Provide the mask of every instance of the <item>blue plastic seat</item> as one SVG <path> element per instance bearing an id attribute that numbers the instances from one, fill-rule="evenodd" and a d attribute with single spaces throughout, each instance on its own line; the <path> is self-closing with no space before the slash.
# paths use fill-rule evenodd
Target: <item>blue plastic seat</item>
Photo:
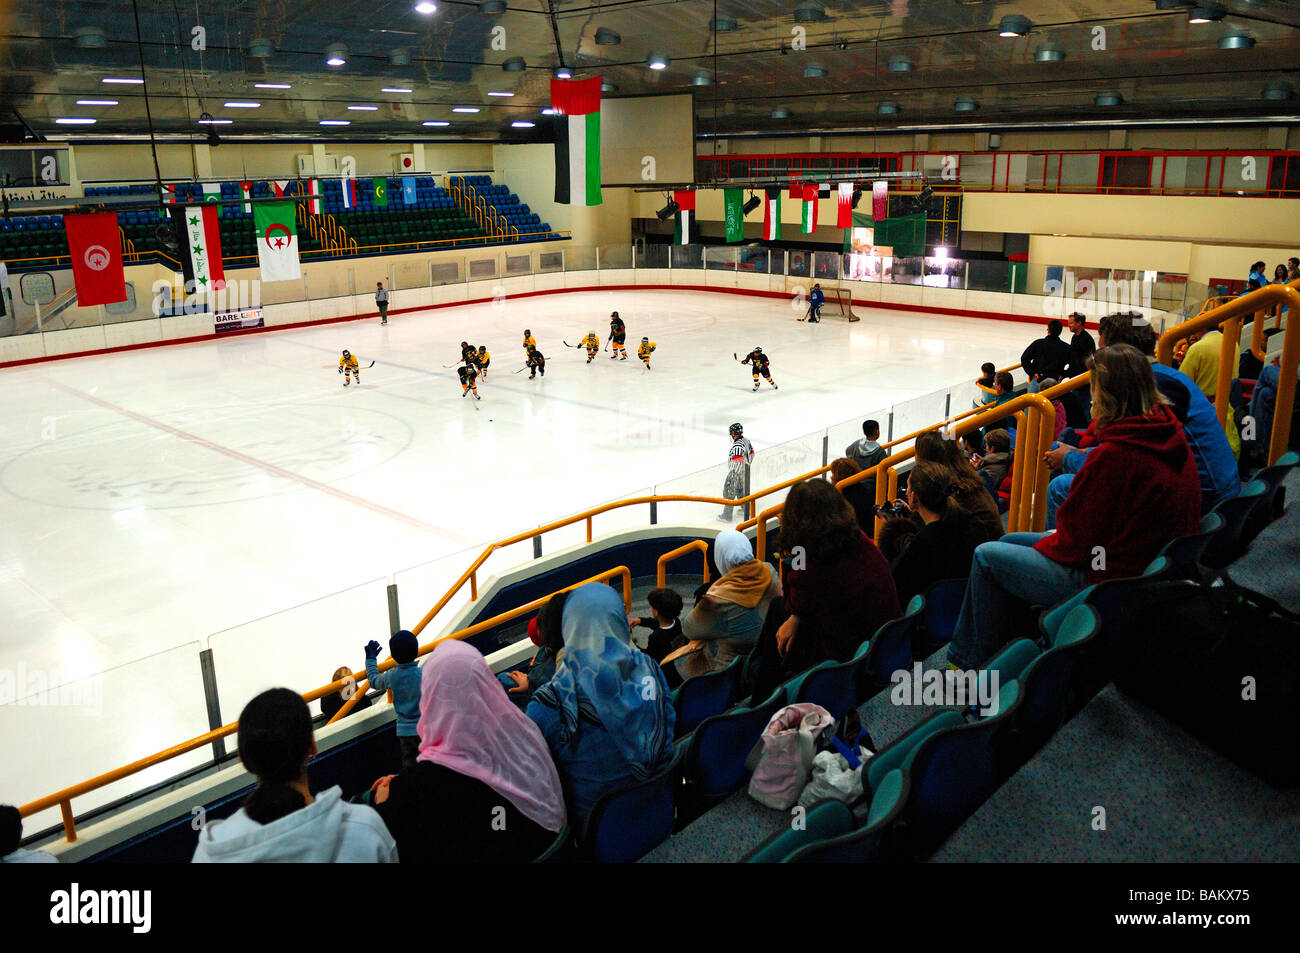
<path id="1" fill-rule="evenodd" d="M 1198 532 L 1174 539 L 1163 547 L 1159 554 L 1167 560 L 1166 573 L 1172 576 L 1191 578 L 1197 574 L 1197 566 L 1206 549 L 1215 535 L 1222 530 L 1224 523 L 1223 517 L 1218 512 L 1211 512 L 1202 517 L 1200 528 Z"/>
<path id="2" fill-rule="evenodd" d="M 1266 495 L 1267 485 L 1263 479 L 1255 479 L 1243 487 L 1239 495 L 1216 505 L 1213 511 L 1223 519 L 1223 526 L 1210 540 L 1201 557 L 1201 564 L 1210 570 L 1221 570 L 1241 555 L 1244 548 L 1242 538 L 1243 528 L 1252 511 Z"/>
<path id="3" fill-rule="evenodd" d="M 836 800 L 827 800 L 812 806 L 803 818 L 804 824 L 801 829 L 792 827 L 778 832 L 766 840 L 742 860 L 747 863 L 774 863 L 786 861 L 791 854 L 801 848 L 817 842 L 845 834 L 854 830 L 856 823 L 852 810 L 847 804 Z"/>
<path id="4" fill-rule="evenodd" d="M 603 863 L 623 863 L 635 861 L 667 839 L 673 831 L 675 816 L 674 792 L 681 753 L 676 752 L 666 767 L 646 780 L 606 794 L 594 805 L 581 840 L 581 850 L 592 861 Z"/>
<path id="5" fill-rule="evenodd" d="M 746 657 L 737 657 L 724 669 L 687 679 L 672 695 L 676 715 L 675 726 L 675 738 L 684 737 L 696 728 L 704 719 L 724 713 L 732 700 L 742 671 L 742 663 Z"/>
<path id="6" fill-rule="evenodd" d="M 569 827 L 565 825 L 548 848 L 540 855 L 532 863 L 556 863 L 565 859 L 572 849 L 572 835 Z"/>
<path id="7" fill-rule="evenodd" d="M 888 860 L 892 852 L 891 839 L 902 816 L 910 793 L 910 779 L 904 771 L 896 770 L 886 775 L 872 799 L 867 819 L 863 826 L 849 833 L 809 844 L 796 850 L 785 859 L 789 863 L 873 863 Z"/>
<path id="8" fill-rule="evenodd" d="M 1243 545 L 1248 545 L 1275 518 L 1281 515 L 1285 492 L 1281 485 L 1286 476 L 1300 461 L 1300 455 L 1293 451 L 1289 451 L 1280 457 L 1274 465 L 1264 468 L 1256 474 L 1255 479 L 1265 483 L 1265 491 L 1258 504 L 1249 514 L 1243 526 L 1241 538 Z"/>
<path id="9" fill-rule="evenodd" d="M 859 648 L 858 653 L 863 659 L 858 692 L 859 702 L 869 698 L 890 684 L 894 672 L 908 669 L 912 663 L 920 626 L 925 613 L 926 601 L 925 596 L 917 595 L 912 598 L 904 615 L 881 626 L 869 641 Z"/>
<path id="10" fill-rule="evenodd" d="M 747 782 L 751 770 L 746 764 L 747 757 L 770 720 L 787 703 L 784 686 L 778 688 L 769 699 L 753 707 L 742 706 L 730 712 L 706 719 L 686 738 L 678 743 L 684 750 L 683 771 L 686 784 L 684 799 L 697 809 L 722 800 Z"/>
<path id="11" fill-rule="evenodd" d="M 856 656 L 847 662 L 824 661 L 786 684 L 787 695 L 795 702 L 807 702 L 824 707 L 836 720 L 851 708 L 856 708 L 861 674 L 865 661 L 864 656 Z"/>
<path id="12" fill-rule="evenodd" d="M 931 585 L 924 594 L 926 607 L 925 615 L 922 624 L 922 630 L 926 645 L 933 649 L 950 642 L 964 597 L 968 580 L 964 578 L 938 581 Z"/>

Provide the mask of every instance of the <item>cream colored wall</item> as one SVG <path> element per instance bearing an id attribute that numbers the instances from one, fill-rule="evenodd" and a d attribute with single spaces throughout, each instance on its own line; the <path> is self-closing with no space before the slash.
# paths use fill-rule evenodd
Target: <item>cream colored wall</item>
<path id="1" fill-rule="evenodd" d="M 1029 258 L 1031 263 L 1069 265 L 1105 268 L 1151 270 L 1187 275 L 1191 254 L 1192 243 L 1179 242 L 1150 241 L 1134 239 L 1101 239 L 1039 235 L 1030 235 Z"/>
<path id="2" fill-rule="evenodd" d="M 571 231 L 573 243 L 583 246 L 630 245 L 635 191 L 625 188 L 606 188 L 602 190 L 602 206 L 578 207 L 557 204 L 554 200 L 555 185 L 554 146 L 549 144 L 495 145 L 491 167 L 497 182 L 508 185 L 537 214 L 554 229 Z"/>

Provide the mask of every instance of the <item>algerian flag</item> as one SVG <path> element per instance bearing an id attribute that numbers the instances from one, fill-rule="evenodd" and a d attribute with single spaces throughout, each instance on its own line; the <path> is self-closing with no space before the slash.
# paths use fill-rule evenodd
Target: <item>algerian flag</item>
<path id="1" fill-rule="evenodd" d="M 600 76 L 582 80 L 551 80 L 552 107 L 561 118 L 556 121 L 555 169 L 556 173 L 555 203 L 578 206 L 593 206 L 602 204 L 600 164 Z"/>
<path id="2" fill-rule="evenodd" d="M 781 240 L 781 196 L 782 190 L 778 187 L 767 187 L 764 193 L 764 207 L 763 240 Z"/>
<path id="3" fill-rule="evenodd" d="M 374 181 L 374 194 L 376 207 L 386 207 L 388 204 L 388 187 L 386 178 L 376 178 Z"/>
<path id="4" fill-rule="evenodd" d="M 254 206 L 253 220 L 262 281 L 269 282 L 295 280 L 301 277 L 295 222 L 295 204 L 291 202 L 268 204 L 258 204 Z"/>
<path id="5" fill-rule="evenodd" d="M 221 198 L 221 188 L 219 183 L 205 183 L 202 185 L 203 195 L 203 201 L 209 203 L 215 203 L 218 216 L 222 215 Z"/>
<path id="6" fill-rule="evenodd" d="M 217 219 L 217 206 L 205 205 L 170 209 L 180 249 L 182 270 L 186 283 L 186 294 L 210 292 L 223 289 L 225 285 L 219 226 Z"/>
<path id="7" fill-rule="evenodd" d="M 685 245 L 690 243 L 692 227 L 695 218 L 696 200 L 696 194 L 692 189 L 683 191 L 674 191 L 673 198 L 680 208 L 675 216 L 674 244 Z"/>
<path id="8" fill-rule="evenodd" d="M 730 243 L 743 241 L 744 234 L 743 191 L 741 188 L 725 188 L 724 193 L 725 215 L 725 242 Z"/>

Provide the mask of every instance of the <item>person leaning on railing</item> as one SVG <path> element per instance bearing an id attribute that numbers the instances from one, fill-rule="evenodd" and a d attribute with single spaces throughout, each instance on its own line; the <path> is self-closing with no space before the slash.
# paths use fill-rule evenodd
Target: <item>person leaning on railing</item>
<path id="1" fill-rule="evenodd" d="M 1056 604 L 1090 583 L 1140 574 L 1166 542 L 1199 529 L 1201 498 L 1196 462 L 1182 428 L 1157 389 L 1154 374 L 1140 350 L 1121 343 L 1097 350 L 1089 361 L 1096 447 L 1075 477 L 1068 497 L 1059 509 L 1055 533 L 1014 533 L 976 548 L 968 584 L 949 650 L 949 662 L 958 669 L 975 669 L 999 649 L 1009 636 L 1005 623 L 1016 601 L 1045 606 Z"/>

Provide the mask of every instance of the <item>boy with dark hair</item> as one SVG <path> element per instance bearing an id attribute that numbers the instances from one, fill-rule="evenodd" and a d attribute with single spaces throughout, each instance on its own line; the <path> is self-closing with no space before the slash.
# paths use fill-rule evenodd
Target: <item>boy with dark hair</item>
<path id="1" fill-rule="evenodd" d="M 418 644 L 416 637 L 409 630 L 400 630 L 391 637 L 389 644 L 390 655 L 397 665 L 385 673 L 379 673 L 377 659 L 382 647 L 378 641 L 372 640 L 365 647 L 367 677 L 371 689 L 391 691 L 393 706 L 397 714 L 396 729 L 404 770 L 414 765 L 419 751 L 418 729 L 422 674 L 417 662 Z"/>
<path id="2" fill-rule="evenodd" d="M 682 596 L 674 590 L 669 588 L 657 588 L 648 592 L 647 599 L 651 612 L 651 618 L 629 618 L 629 625 L 634 628 L 641 627 L 651 629 L 646 652 L 659 663 L 672 651 L 686 643 L 680 619 L 683 606 Z M 675 667 L 665 670 L 666 676 Z"/>

